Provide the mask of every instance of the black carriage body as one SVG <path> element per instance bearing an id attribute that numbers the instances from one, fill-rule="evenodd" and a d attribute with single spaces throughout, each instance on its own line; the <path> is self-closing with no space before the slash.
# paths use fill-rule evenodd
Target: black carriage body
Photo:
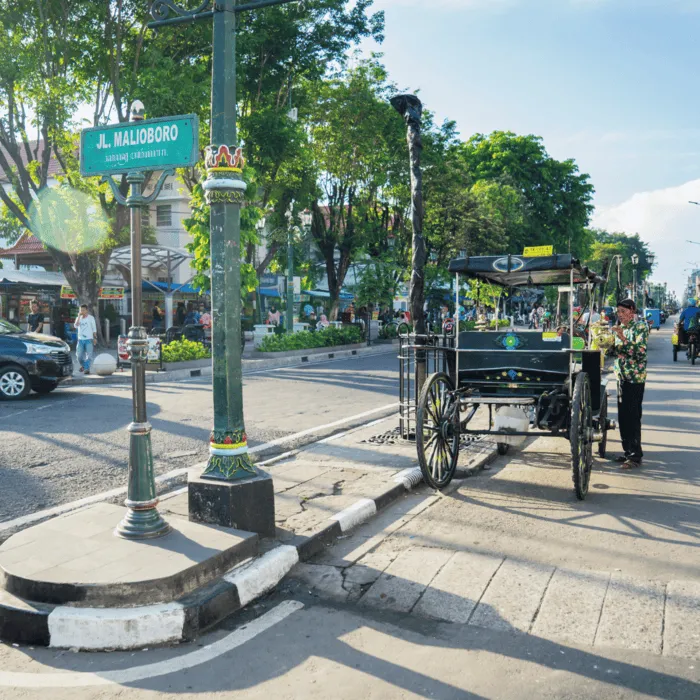
<path id="1" fill-rule="evenodd" d="M 503 435 L 507 442 L 499 443 L 499 453 L 504 454 L 508 447 L 507 436 L 539 434 L 507 427 L 493 430 L 493 411 L 508 405 L 532 410 L 529 423 L 540 433 L 565 437 L 571 442 L 573 479 L 577 498 L 584 499 L 587 492 L 592 461 L 593 439 L 599 441 L 599 453 L 604 456 L 606 436 L 610 423 L 607 418 L 607 398 L 601 375 L 601 351 L 572 348 L 571 337 L 568 333 L 511 330 L 465 331 L 451 339 L 453 347 L 436 345 L 431 350 L 442 355 L 443 371 L 428 376 L 417 404 L 416 435 L 419 461 L 424 478 L 433 488 L 444 488 L 450 481 L 456 467 L 460 433 Z M 555 255 L 530 258 L 511 255 L 461 258 L 450 262 L 449 271 L 507 287 L 550 285 L 595 285 L 605 281 L 570 255 Z M 469 423 L 479 405 L 489 407 L 489 429 L 469 429 Z M 425 352 L 425 342 L 416 346 L 416 352 Z"/>
<path id="2" fill-rule="evenodd" d="M 445 350 L 447 371 L 459 394 L 485 404 L 490 399 L 515 400 L 531 399 L 536 411 L 534 425 L 542 430 L 568 431 L 569 400 L 578 371 L 585 371 L 589 376 L 593 414 L 598 413 L 605 390 L 601 383 L 600 355 L 598 351 L 570 351 L 570 339 L 567 334 L 543 333 L 536 331 L 515 331 L 494 332 L 466 331 L 459 334 L 458 350 Z M 455 376 L 459 351 L 459 377 Z M 576 358 L 580 358 L 580 364 L 570 366 Z"/>

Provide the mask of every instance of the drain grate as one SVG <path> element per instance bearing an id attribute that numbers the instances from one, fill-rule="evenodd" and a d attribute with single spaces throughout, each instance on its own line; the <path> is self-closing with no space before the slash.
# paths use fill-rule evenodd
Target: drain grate
<path id="1" fill-rule="evenodd" d="M 365 444 L 388 445 L 394 445 L 406 442 L 402 437 L 400 427 L 397 427 L 393 429 L 370 437 L 360 442 Z M 461 447 L 470 447 L 475 443 L 483 440 L 485 436 L 470 434 L 463 435 L 460 438 Z"/>

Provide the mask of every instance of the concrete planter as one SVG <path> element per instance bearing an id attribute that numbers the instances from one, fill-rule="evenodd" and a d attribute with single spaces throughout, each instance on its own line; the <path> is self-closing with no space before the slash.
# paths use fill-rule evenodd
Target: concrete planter
<path id="1" fill-rule="evenodd" d="M 366 342 L 354 344 L 333 346 L 287 351 L 264 352 L 255 350 L 250 356 L 252 359 L 290 358 L 332 353 L 350 350 L 355 350 L 367 347 Z"/>
<path id="2" fill-rule="evenodd" d="M 212 358 L 206 358 L 204 359 L 187 361 L 170 363 L 163 363 L 163 370 L 169 371 L 187 369 L 196 369 L 208 367 L 211 367 L 212 362 Z"/>

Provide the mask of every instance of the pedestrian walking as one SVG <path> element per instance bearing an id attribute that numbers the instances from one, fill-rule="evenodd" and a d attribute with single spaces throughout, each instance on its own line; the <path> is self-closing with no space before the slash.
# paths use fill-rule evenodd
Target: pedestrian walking
<path id="1" fill-rule="evenodd" d="M 41 333 L 44 322 L 44 314 L 40 313 L 38 301 L 32 301 L 31 308 L 32 313 L 27 318 L 30 333 Z"/>
<path id="2" fill-rule="evenodd" d="M 76 354 L 79 365 L 80 363 L 79 372 L 86 374 L 90 374 L 90 364 L 92 359 L 93 347 L 97 340 L 95 318 L 89 314 L 87 305 L 83 304 L 80 308 L 80 312 L 73 326 L 78 330 L 77 339 Z"/>
<path id="3" fill-rule="evenodd" d="M 618 418 L 619 428 L 624 454 L 613 458 L 622 464 L 622 469 L 630 469 L 640 466 L 643 455 L 641 440 L 642 406 L 647 372 L 647 346 L 649 334 L 649 327 L 646 321 L 636 319 L 636 305 L 630 298 L 618 302 L 617 311 L 619 323 L 612 329 L 616 336 L 615 349 L 617 355 L 615 370 L 617 381 Z"/>

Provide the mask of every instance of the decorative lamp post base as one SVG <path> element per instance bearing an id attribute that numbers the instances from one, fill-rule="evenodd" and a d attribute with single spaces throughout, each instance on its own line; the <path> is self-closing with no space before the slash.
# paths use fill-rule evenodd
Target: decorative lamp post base
<path id="1" fill-rule="evenodd" d="M 212 431 L 210 438 L 210 456 L 206 468 L 201 477 L 207 479 L 226 481 L 233 481 L 255 477 L 258 473 L 249 455 L 246 434 L 242 431 Z"/>
<path id="2" fill-rule="evenodd" d="M 188 479 L 188 503 L 189 517 L 191 521 L 218 525 L 257 533 L 264 537 L 275 537 L 275 520 L 274 489 L 271 476 L 261 470 L 255 475 L 233 481 L 214 481 L 204 475 L 196 477 L 191 474 Z"/>
<path id="3" fill-rule="evenodd" d="M 158 499 L 144 502 L 137 502 L 126 500 L 127 513 L 114 532 L 117 536 L 127 539 L 145 539 L 156 538 L 168 534 L 171 529 L 170 525 L 162 519 L 157 509 Z"/>

